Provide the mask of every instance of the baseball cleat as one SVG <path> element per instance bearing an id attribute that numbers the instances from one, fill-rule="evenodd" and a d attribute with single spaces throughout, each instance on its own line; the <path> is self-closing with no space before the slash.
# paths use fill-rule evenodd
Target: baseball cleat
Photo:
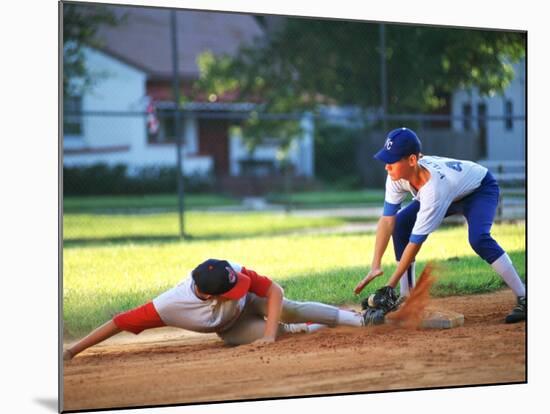
<path id="1" fill-rule="evenodd" d="M 511 313 L 506 316 L 505 321 L 507 323 L 514 323 L 526 320 L 526 296 L 521 296 L 517 298 L 517 303 L 511 312 Z"/>
<path id="2" fill-rule="evenodd" d="M 287 324 L 283 324 L 284 330 L 285 332 L 290 333 L 307 333 L 309 332 L 308 325 L 305 323 L 289 323 Z"/>

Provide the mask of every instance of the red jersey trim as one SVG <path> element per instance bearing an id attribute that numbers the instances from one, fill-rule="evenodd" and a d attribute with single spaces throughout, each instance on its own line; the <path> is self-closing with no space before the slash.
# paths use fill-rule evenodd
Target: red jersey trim
<path id="1" fill-rule="evenodd" d="M 273 282 L 268 277 L 260 275 L 256 272 L 252 270 L 242 267 L 241 273 L 242 273 L 249 277 L 251 280 L 249 291 L 261 297 L 266 297 L 267 293 Z"/>
<path id="2" fill-rule="evenodd" d="M 166 326 L 164 322 L 161 319 L 157 311 L 152 302 L 149 302 L 145 304 L 125 312 L 116 315 L 113 319 L 113 321 L 118 328 L 122 330 L 131 332 L 135 334 L 138 334 L 144 330 L 147 329 Z"/>

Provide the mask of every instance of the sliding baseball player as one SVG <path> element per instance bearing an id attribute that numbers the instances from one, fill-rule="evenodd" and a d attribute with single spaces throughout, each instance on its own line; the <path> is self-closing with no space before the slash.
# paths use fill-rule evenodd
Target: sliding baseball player
<path id="1" fill-rule="evenodd" d="M 159 327 L 170 326 L 203 333 L 215 332 L 227 345 L 237 345 L 253 343 L 261 346 L 274 342 L 278 335 L 285 333 L 310 332 L 324 327 L 341 325 L 359 327 L 382 323 L 386 312 L 380 309 L 368 309 L 359 313 L 316 302 L 298 302 L 285 299 L 283 295 L 283 289 L 271 279 L 243 266 L 223 260 L 209 259 L 197 266 L 186 279 L 173 288 L 165 292 L 146 304 L 119 314 L 65 350 L 63 354 L 64 360 L 69 360 L 84 350 L 122 331 L 126 331 L 138 334 L 144 330 Z"/>

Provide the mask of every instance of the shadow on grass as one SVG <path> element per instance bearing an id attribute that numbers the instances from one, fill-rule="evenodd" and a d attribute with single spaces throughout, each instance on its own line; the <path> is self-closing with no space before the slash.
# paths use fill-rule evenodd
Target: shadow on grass
<path id="1" fill-rule="evenodd" d="M 141 215 L 146 216 L 152 214 L 179 213 L 179 206 L 174 206 L 128 207 L 103 207 L 99 208 L 95 207 L 66 207 L 62 210 L 64 214 L 83 214 L 103 216 L 104 215 Z M 219 211 L 223 212 L 227 209 L 233 207 L 239 207 L 239 204 L 228 204 L 226 205 L 213 206 L 211 205 L 193 205 L 184 207 L 184 212 L 199 212 L 210 211 L 217 212 Z"/>
<path id="2" fill-rule="evenodd" d="M 300 236 L 299 231 L 281 231 L 279 232 L 253 233 L 247 234 L 238 233 L 220 234 L 213 234 L 196 236 L 187 234 L 185 238 L 175 235 L 160 235 L 156 236 L 142 235 L 114 237 L 84 238 L 64 239 L 64 247 L 94 247 L 108 245 L 143 244 L 164 244 L 186 242 L 226 241 L 264 237 Z"/>
<path id="3" fill-rule="evenodd" d="M 109 237 L 99 237 L 65 238 L 63 241 L 64 247 L 68 248 L 75 247 L 95 247 L 111 245 L 142 244 L 165 244 L 185 242 L 228 241 L 243 239 L 273 237 L 299 237 L 315 235 L 317 237 L 331 236 L 346 237 L 354 237 L 364 235 L 371 235 L 375 233 L 375 229 L 366 229 L 358 231 L 351 231 L 347 228 L 342 228 L 348 225 L 376 223 L 377 219 L 365 217 L 343 217 L 341 225 L 335 225 L 323 227 L 312 227 L 251 232 L 247 233 L 238 232 L 232 233 L 215 233 L 200 235 L 187 234 L 184 238 L 176 234 L 170 234 L 150 235 L 146 234 L 128 235 Z M 443 224 L 442 228 L 463 227 L 463 223 L 455 222 L 448 222 Z"/>
<path id="4" fill-rule="evenodd" d="M 94 247 L 112 245 L 137 244 L 149 244 L 153 243 L 157 244 L 172 243 L 180 242 L 184 240 L 188 240 L 192 241 L 194 239 L 184 239 L 179 236 L 172 235 L 144 236 L 137 235 L 135 236 L 109 237 L 100 237 L 96 238 L 92 237 L 86 238 L 69 238 L 63 240 L 63 247 Z"/>
<path id="5" fill-rule="evenodd" d="M 170 234 L 150 236 L 152 235 L 139 235 L 106 237 L 65 238 L 63 241 L 64 247 L 94 247 L 106 245 L 147 244 L 163 244 L 185 242 L 226 241 L 255 238 L 274 237 L 301 237 L 311 235 L 318 237 L 328 236 L 353 237 L 364 234 L 373 234 L 375 230 L 370 230 L 351 232 L 344 230 L 338 231 L 338 226 L 328 226 L 321 228 L 311 228 L 285 229 L 260 232 L 240 233 L 233 233 L 197 235 L 188 234 L 183 238 L 178 235 Z M 342 226 L 346 224 L 349 220 L 344 220 Z M 323 233 L 323 231 L 331 231 L 328 233 Z"/>

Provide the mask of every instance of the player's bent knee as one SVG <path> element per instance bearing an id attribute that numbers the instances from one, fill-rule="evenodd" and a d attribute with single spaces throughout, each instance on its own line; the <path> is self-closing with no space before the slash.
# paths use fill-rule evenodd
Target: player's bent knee
<path id="1" fill-rule="evenodd" d="M 469 242 L 473 250 L 482 258 L 489 263 L 490 263 L 502 255 L 504 251 L 502 249 L 494 239 L 487 233 L 482 234 L 473 234 L 469 236 Z"/>
<path id="2" fill-rule="evenodd" d="M 476 253 L 480 254 L 480 252 L 483 252 L 484 247 L 487 245 L 490 239 L 490 235 L 478 234 L 472 234 L 470 235 L 469 236 L 469 243 L 471 247 Z"/>

